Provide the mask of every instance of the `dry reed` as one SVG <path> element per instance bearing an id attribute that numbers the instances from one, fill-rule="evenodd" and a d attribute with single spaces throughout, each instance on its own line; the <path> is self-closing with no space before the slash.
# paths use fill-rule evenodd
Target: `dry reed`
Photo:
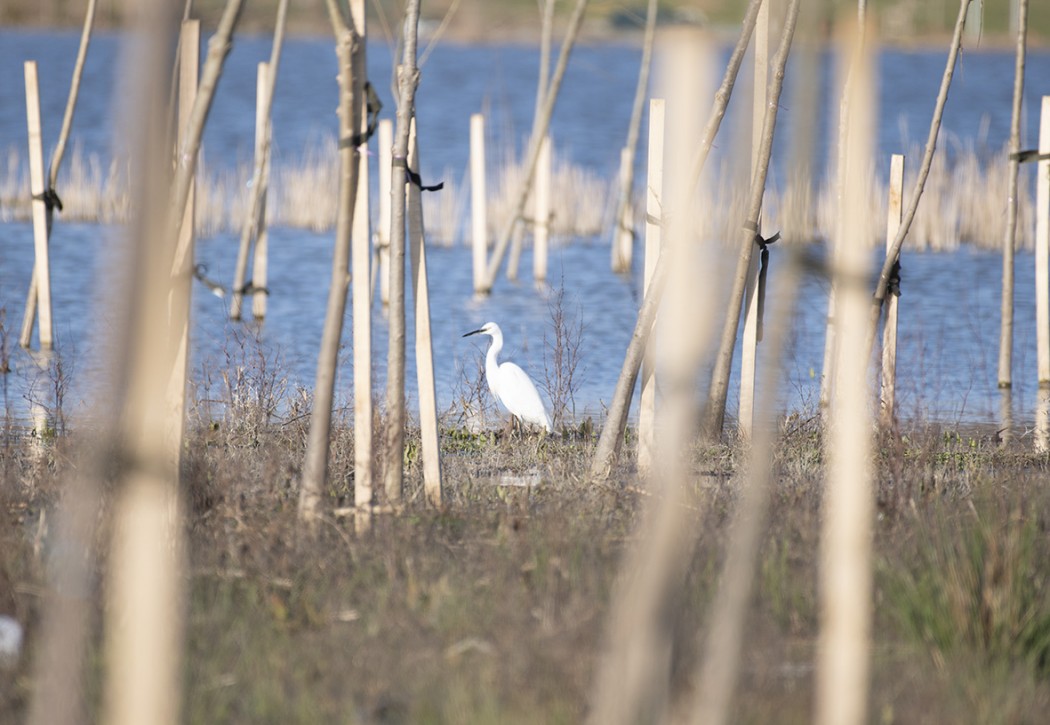
<path id="1" fill-rule="evenodd" d="M 914 251 L 952 251 L 964 244 L 990 250 L 998 249 L 1009 182 L 1005 148 L 986 151 L 977 141 L 949 135 L 935 156 L 923 198 L 905 248 Z M 332 137 L 308 143 L 300 154 L 275 160 L 267 213 L 267 224 L 323 232 L 334 228 L 337 201 L 330 190 L 337 187 L 336 145 Z M 616 179 L 573 163 L 567 154 L 553 154 L 551 234 L 564 239 L 608 236 L 613 223 Z M 128 165 L 117 159 L 107 161 L 75 144 L 59 182 L 64 204 L 61 220 L 109 224 L 126 221 L 130 208 Z M 770 229 L 780 229 L 788 240 L 817 241 L 831 238 L 837 205 L 831 180 L 802 179 L 794 175 L 767 189 L 764 216 Z M 237 230 L 249 203 L 251 165 L 215 170 L 202 162 L 198 178 L 197 232 L 203 237 Z M 446 184 L 440 192 L 423 196 L 429 241 L 445 247 L 470 243 L 469 225 L 465 223 L 470 178 L 448 167 L 438 178 Z M 742 215 L 746 192 L 728 173 L 719 173 L 704 205 L 713 211 L 702 220 L 704 235 L 731 239 Z M 0 167 L 0 222 L 21 221 L 29 218 L 28 176 L 24 158 L 18 147 L 10 146 Z M 521 164 L 505 151 L 489 193 L 489 231 L 497 230 L 511 211 L 512 193 L 522 174 Z M 1033 177 L 1022 167 L 1019 194 L 1017 249 L 1033 250 L 1035 221 Z M 871 219 L 885 218 L 886 182 L 881 173 L 869 170 Z M 864 238 L 871 248 L 882 243 L 879 223 L 873 221 Z M 904 152 L 911 158 L 921 155 L 921 147 L 913 143 Z M 913 171 L 904 183 L 913 184 Z"/>

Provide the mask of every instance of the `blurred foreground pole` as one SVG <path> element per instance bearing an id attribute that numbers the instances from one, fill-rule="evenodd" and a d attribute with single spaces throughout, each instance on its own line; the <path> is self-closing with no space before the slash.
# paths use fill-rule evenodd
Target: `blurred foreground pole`
<path id="1" fill-rule="evenodd" d="M 1014 300 L 1014 257 L 1018 209 L 1018 182 L 1019 160 L 1015 155 L 1021 151 L 1021 125 L 1025 71 L 1028 0 L 1016 0 L 1011 6 L 1011 31 L 1016 32 L 1015 71 L 1012 106 L 1011 127 L 1009 139 L 1007 217 L 1003 246 L 1000 350 L 998 372 L 998 384 L 1000 388 L 1009 388 L 1012 384 L 1012 356 Z M 1003 431 L 1009 438 L 1009 425 Z"/>
<path id="2" fill-rule="evenodd" d="M 115 454 L 118 476 L 108 571 L 105 646 L 107 667 L 103 703 L 103 721 L 120 725 L 178 723 L 181 688 L 182 607 L 182 530 L 178 484 L 178 457 L 171 430 L 182 425 L 167 402 L 166 392 L 181 343 L 176 311 L 188 306 L 187 287 L 174 264 L 177 242 L 195 172 L 201 137 L 241 6 L 238 0 L 229 1 L 211 42 L 200 85 L 180 141 L 174 185 L 169 188 L 163 136 L 163 90 L 172 17 L 150 2 L 138 11 L 146 15 L 138 41 L 132 97 L 142 113 L 133 126 L 144 130 L 136 147 L 140 198 L 132 207 L 138 210 L 130 229 L 131 275 L 125 357 L 118 365 L 115 399 L 123 405 Z"/>
<path id="3" fill-rule="evenodd" d="M 408 180 L 408 156 L 410 127 L 414 112 L 414 99 L 419 80 L 419 70 L 417 64 L 417 49 L 420 0 L 408 0 L 404 22 L 403 34 L 404 48 L 403 60 L 397 71 L 399 93 L 391 178 L 391 232 L 389 334 L 386 403 L 387 407 L 386 440 L 384 470 L 386 495 L 389 503 L 398 505 L 402 499 L 405 410 L 405 296 L 406 184 Z"/>
<path id="4" fill-rule="evenodd" d="M 316 373 L 313 405 L 305 455 L 298 508 L 299 517 L 309 533 L 315 533 L 319 520 L 321 495 L 327 475 L 331 421 L 339 351 L 348 292 L 351 250 L 351 240 L 359 166 L 358 130 L 361 124 L 363 100 L 360 92 L 363 82 L 354 64 L 358 44 L 361 40 L 349 18 L 345 17 L 336 0 L 327 0 L 326 4 L 336 41 L 336 52 L 339 68 L 338 80 L 339 100 L 338 104 L 340 177 L 336 227 L 330 285 Z M 371 501 L 357 501 L 355 489 L 355 506 L 371 507 Z"/>
<path id="5" fill-rule="evenodd" d="M 694 196 L 687 156 L 677 150 L 688 147 L 698 124 L 702 99 L 710 92 L 703 88 L 713 65 L 711 43 L 694 31 L 672 31 L 661 41 L 661 73 L 669 114 L 667 173 L 668 202 L 665 206 L 667 237 L 663 258 L 674 260 L 667 270 L 667 293 L 659 322 L 662 328 L 661 369 L 665 395 L 660 411 L 662 435 L 658 443 L 660 456 L 650 479 L 651 498 L 640 520 L 635 543 L 626 554 L 612 600 L 606 649 L 600 663 L 588 722 L 603 725 L 626 725 L 637 722 L 662 722 L 668 717 L 672 638 L 665 611 L 691 557 L 696 527 L 690 496 L 693 478 L 689 452 L 696 433 L 695 378 L 712 330 L 716 264 L 701 264 L 717 251 L 695 239 L 697 211 L 692 204 Z"/>
<path id="6" fill-rule="evenodd" d="M 847 133 L 841 204 L 836 225 L 839 251 L 832 273 L 837 278 L 840 302 L 837 356 L 829 410 L 828 477 L 825 491 L 820 548 L 820 634 L 817 657 L 816 690 L 816 722 L 820 725 L 855 725 L 865 722 L 868 705 L 872 603 L 872 556 L 871 549 L 873 506 L 871 462 L 872 422 L 870 418 L 867 376 L 866 317 L 870 299 L 866 290 L 869 254 L 865 230 L 870 229 L 867 175 L 871 167 L 876 113 L 872 47 L 864 35 L 853 32 L 841 39 L 840 58 L 849 62 L 849 70 L 840 70 L 840 83 L 845 92 Z"/>

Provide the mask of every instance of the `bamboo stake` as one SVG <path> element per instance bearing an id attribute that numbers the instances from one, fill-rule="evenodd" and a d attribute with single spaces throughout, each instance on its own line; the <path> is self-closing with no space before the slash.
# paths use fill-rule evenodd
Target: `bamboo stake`
<path id="1" fill-rule="evenodd" d="M 31 295 L 39 304 L 39 342 L 41 350 L 52 350 L 53 342 L 50 272 L 48 253 L 48 205 L 45 201 L 45 173 L 43 161 L 40 107 L 37 66 L 36 61 L 25 61 L 24 67 L 30 171 L 35 260 L 33 277 L 36 281 L 36 295 Z M 28 303 L 20 341 L 23 347 L 30 347 L 33 320 Z"/>
<path id="2" fill-rule="evenodd" d="M 536 183 L 533 258 L 533 266 L 534 278 L 536 285 L 541 288 L 546 283 L 548 264 L 548 248 L 551 199 L 551 140 L 549 136 L 545 136 L 542 144 L 538 163 Z"/>
<path id="3" fill-rule="evenodd" d="M 896 350 L 897 344 L 898 295 L 892 293 L 887 303 L 883 334 L 881 414 L 882 425 L 891 426 L 895 419 Z M 904 169 L 905 159 L 904 155 L 894 154 L 891 161 L 887 210 L 887 250 L 891 245 L 901 221 Z"/>
<path id="4" fill-rule="evenodd" d="M 425 493 L 430 504 L 436 507 L 442 506 L 443 497 L 432 339 L 423 212 L 420 188 L 414 182 L 406 185 L 413 297 L 415 308 L 415 346 Z M 416 120 L 412 118 L 409 147 L 408 167 L 418 174 L 420 169 Z"/>
<path id="5" fill-rule="evenodd" d="M 368 216 L 367 193 L 360 192 L 362 184 L 367 185 L 367 156 L 358 148 L 358 176 L 351 236 L 352 287 L 354 363 L 354 473 L 355 531 L 362 534 L 370 528 L 374 494 L 373 413 L 370 247 L 371 241 L 368 235 Z M 351 18 L 358 40 L 352 60 L 354 65 L 353 90 L 359 107 L 365 104 L 366 56 L 367 25 L 364 0 L 352 0 L 350 4 Z M 380 228 L 383 224 L 383 166 L 381 162 L 380 169 Z M 363 135 L 367 130 L 367 120 L 361 111 L 358 128 Z M 389 126 L 387 122 L 386 155 L 390 153 Z M 363 226 L 358 225 L 358 215 L 366 215 Z M 390 219 L 388 209 L 385 220 L 388 235 Z M 389 187 L 389 160 L 386 167 L 386 182 Z M 383 136 L 381 132 L 378 143 L 383 154 Z M 389 203 L 389 192 L 385 196 Z"/>
<path id="6" fill-rule="evenodd" d="M 389 304 L 390 294 L 390 275 L 389 271 L 391 226 L 391 188 L 393 137 L 393 124 L 388 118 L 379 122 L 378 133 L 378 154 L 379 170 L 378 174 L 379 198 L 379 216 L 376 242 L 378 249 L 378 272 L 381 304 L 385 307 Z"/>
<path id="7" fill-rule="evenodd" d="M 387 411 L 385 477 L 385 487 L 388 503 L 395 504 L 401 501 L 403 485 L 403 458 L 405 406 L 405 236 L 407 161 L 410 123 L 414 113 L 414 98 L 419 79 L 416 57 L 420 0 L 408 0 L 404 22 L 404 52 L 402 65 L 398 69 L 399 99 L 398 103 L 391 190 L 392 216 L 391 242 L 389 339 L 387 373 Z"/>
<path id="8" fill-rule="evenodd" d="M 117 356 L 115 404 L 120 408 L 119 438 L 108 452 L 110 468 L 116 460 L 118 473 L 108 567 L 105 652 L 107 665 L 102 720 L 119 725 L 147 722 L 163 724 L 179 722 L 182 625 L 182 548 L 177 464 L 171 453 L 171 429 L 181 424 L 168 404 L 167 392 L 180 344 L 179 309 L 188 304 L 182 279 L 171 272 L 183 268 L 178 260 L 180 228 L 190 194 L 190 180 L 210 102 L 241 5 L 235 1 L 227 4 L 203 75 L 211 84 L 202 83 L 186 123 L 174 188 L 169 188 L 160 89 L 166 76 L 166 40 L 170 35 L 161 15 L 145 31 L 149 42 L 141 43 L 131 97 L 143 101 L 134 126 L 140 129 L 138 164 L 138 198 L 132 206 L 137 212 L 129 233 L 132 282 L 124 308 L 129 316 L 123 353 Z"/>
<path id="9" fill-rule="evenodd" d="M 752 254 L 745 283 L 744 322 L 741 349 L 740 386 L 738 420 L 738 430 L 743 437 L 750 437 L 752 429 L 754 410 L 755 371 L 758 339 L 759 294 L 757 289 L 759 281 L 759 258 Z M 757 18 L 754 41 L 754 68 L 751 161 L 750 174 L 753 178 L 761 162 L 760 151 L 767 95 L 768 71 L 770 0 L 762 5 Z M 757 234 L 762 235 L 760 213 Z"/>
<path id="10" fill-rule="evenodd" d="M 607 417 L 599 438 L 589 474 L 592 479 L 602 478 L 607 475 L 620 448 L 636 381 L 662 294 L 663 279 L 669 264 L 661 252 L 652 275 L 649 291 L 644 297 L 612 398 Z M 730 100 L 737 75 L 754 28 L 761 0 L 751 0 L 743 22 L 740 35 L 728 62 L 721 84 L 715 94 L 714 100 L 697 154 L 694 158 L 690 180 L 691 189 L 696 187 Z"/>
<path id="11" fill-rule="evenodd" d="M 1048 278 L 1048 264 L 1050 264 L 1050 160 L 1040 160 L 1037 164 L 1036 201 L 1037 218 L 1036 223 L 1035 255 L 1036 315 L 1038 383 L 1039 388 L 1050 387 L 1050 278 Z M 1039 144 L 1038 148 L 1040 155 L 1050 153 L 1050 96 L 1043 96 L 1041 106 Z"/>
<path id="12" fill-rule="evenodd" d="M 825 492 L 820 549 L 821 558 L 820 575 L 821 630 L 817 656 L 816 693 L 816 722 L 820 725 L 849 725 L 865 722 L 868 708 L 869 670 L 872 604 L 872 572 L 871 549 L 873 506 L 871 483 L 871 423 L 868 412 L 865 313 L 869 301 L 863 285 L 868 265 L 865 233 L 869 204 L 863 178 L 871 163 L 875 120 L 875 83 L 871 49 L 863 35 L 844 41 L 843 52 L 852 55 L 847 90 L 847 141 L 843 193 L 836 233 L 840 240 L 838 262 L 832 273 L 839 277 L 841 326 L 829 416 L 828 477 Z"/>
<path id="13" fill-rule="evenodd" d="M 649 109 L 649 125 L 645 252 L 643 278 L 643 296 L 648 296 L 661 247 L 661 227 L 660 223 L 663 205 L 663 184 L 665 103 L 663 99 L 651 99 Z M 651 470 L 655 459 L 655 414 L 656 380 L 653 365 L 653 346 L 651 340 L 646 346 L 641 369 L 641 395 L 639 415 L 638 467 L 641 475 L 647 476 Z"/>
<path id="14" fill-rule="evenodd" d="M 256 144 L 255 153 L 257 157 L 264 156 L 263 170 L 260 180 L 262 188 L 258 211 L 258 215 L 255 220 L 256 238 L 253 260 L 252 287 L 254 289 L 252 297 L 252 315 L 255 320 L 265 319 L 268 294 L 268 229 L 266 219 L 266 213 L 270 165 L 269 150 L 266 140 L 269 129 L 265 112 L 268 102 L 268 95 L 270 91 L 271 74 L 269 63 L 259 62 L 257 69 Z"/>
<path id="15" fill-rule="evenodd" d="M 195 184 L 191 181 L 176 244 L 176 266 L 172 271 L 172 294 L 169 317 L 175 339 L 174 360 L 167 390 L 167 403 L 171 412 L 171 426 L 168 432 L 169 455 L 177 469 L 181 453 L 183 435 L 193 274 L 195 250 Z M 178 122 L 179 145 L 184 145 L 188 132 L 192 109 L 196 99 L 199 70 L 200 32 L 200 20 L 188 20 L 182 24 L 180 35 L 180 56 Z"/>
<path id="16" fill-rule="evenodd" d="M 887 254 L 887 260 L 892 260 L 898 255 L 915 216 L 932 163 L 941 121 L 952 79 L 956 62 L 960 51 L 967 10 L 970 0 L 960 0 L 960 6 L 945 68 L 935 105 L 923 158 L 913 191 L 900 228 L 892 246 L 892 254 Z M 874 292 L 867 333 L 866 348 L 870 353 L 874 342 L 874 337 L 892 269 L 892 262 L 883 264 Z"/>
<path id="17" fill-rule="evenodd" d="M 483 293 L 487 261 L 488 230 L 487 225 L 487 199 L 485 157 L 485 119 L 483 114 L 478 113 L 471 115 L 470 134 L 470 163 L 471 185 L 473 287 L 475 294 Z M 552 5 L 554 0 L 548 0 Z"/>
<path id="18" fill-rule="evenodd" d="M 643 721 L 666 721 L 672 636 L 662 614 L 683 575 L 696 531 L 685 503 L 693 478 L 688 452 L 697 424 L 692 403 L 696 373 L 712 330 L 714 280 L 696 281 L 695 270 L 704 268 L 700 263 L 701 253 L 715 253 L 696 243 L 691 222 L 696 217 L 687 161 L 682 154 L 670 154 L 667 164 L 670 194 L 666 253 L 676 260 L 667 277 L 668 299 L 659 323 L 667 328 L 666 357 L 661 366 L 667 392 L 661 411 L 660 465 L 650 484 L 664 495 L 653 499 L 644 512 L 638 528 L 637 544 L 629 549 L 611 604 L 607 650 L 600 664 L 588 722 L 603 725 L 622 725 Z M 697 33 L 685 31 L 671 36 L 660 44 L 670 48 L 662 64 L 666 70 L 666 89 L 676 91 L 670 102 L 669 149 L 685 148 L 694 134 L 700 106 L 703 72 L 710 67 L 710 50 Z M 707 274 L 713 276 L 713 265 L 707 267 Z"/>
<path id="19" fill-rule="evenodd" d="M 350 142 L 361 125 L 363 98 L 358 92 L 363 81 L 358 75 L 354 63 L 359 37 L 354 27 L 347 21 L 335 0 L 327 0 L 326 4 L 336 40 L 336 53 L 339 65 L 339 102 L 338 111 L 340 130 L 340 184 L 331 280 L 315 380 L 314 399 L 303 469 L 298 508 L 299 517 L 310 533 L 316 532 L 320 514 L 320 501 L 327 475 L 330 430 L 340 343 L 348 290 L 352 230 L 359 170 L 359 148 Z M 355 422 L 361 400 L 355 396 Z M 371 501 L 355 501 L 358 506 L 369 506 Z M 358 494 L 355 483 L 355 499 Z"/>
<path id="20" fill-rule="evenodd" d="M 624 273 L 630 271 L 633 252 L 634 226 L 631 217 L 631 199 L 634 183 L 634 162 L 637 146 L 645 97 L 648 89 L 653 44 L 658 6 L 657 0 L 648 0 L 645 29 L 643 38 L 642 55 L 626 143 L 621 153 L 620 182 L 616 212 L 614 218 L 618 222 L 613 236 L 611 265 L 613 273 Z"/>
<path id="21" fill-rule="evenodd" d="M 550 85 L 544 96 L 543 108 L 535 117 L 533 127 L 525 157 L 524 177 L 516 199 L 512 214 L 508 217 L 498 237 L 487 269 L 483 293 L 489 293 L 494 285 L 497 274 L 513 232 L 521 219 L 530 193 L 539 153 L 541 139 L 547 134 L 554 108 L 572 49 L 578 36 L 584 13 L 589 0 L 577 0 L 566 33 Z"/>
<path id="22" fill-rule="evenodd" d="M 1018 208 L 1017 204 L 1019 161 L 1014 155 L 1020 152 L 1020 139 L 1026 55 L 1026 44 L 1028 0 L 1017 0 L 1016 4 L 1011 4 L 1011 8 L 1016 8 L 1016 26 L 1011 25 L 1011 29 L 1016 29 L 1015 72 L 1009 145 L 1007 215 L 1006 229 L 1003 243 L 1001 321 L 1000 347 L 998 373 L 998 384 L 1001 389 L 1012 385 L 1012 360 L 1014 297 L 1014 257 Z"/>
<path id="23" fill-rule="evenodd" d="M 97 0 L 89 0 L 85 15 L 84 23 L 59 137 L 48 168 L 48 190 L 53 191 L 57 184 L 57 178 L 70 133 L 79 93 L 79 89 L 93 28 Z M 29 347 L 37 309 L 37 276 L 36 261 L 34 258 L 34 269 L 32 273 L 24 312 L 22 332 L 20 342 L 23 347 Z M 52 204 L 46 204 L 46 225 L 48 240 L 51 233 L 54 209 Z M 60 201 L 58 205 L 61 211 Z"/>
<path id="24" fill-rule="evenodd" d="M 774 70 L 768 93 L 762 137 L 759 153 L 760 161 L 752 178 L 748 211 L 741 237 L 741 246 L 718 351 L 716 358 L 708 400 L 705 427 L 706 437 L 713 438 L 719 436 L 723 427 L 730 372 L 748 272 L 753 255 L 755 232 L 758 228 L 776 124 L 787 59 L 790 51 L 799 9 L 799 0 L 791 0 L 786 15 L 780 43 L 774 58 Z"/>
<path id="25" fill-rule="evenodd" d="M 274 36 L 269 64 L 269 82 L 266 90 L 256 102 L 262 105 L 263 124 L 261 154 L 257 148 L 251 185 L 252 193 L 247 215 L 242 226 L 232 292 L 230 316 L 234 320 L 240 320 L 245 288 L 245 279 L 252 238 L 261 236 L 264 232 L 259 228 L 265 224 L 266 173 L 269 163 L 272 109 L 274 92 L 283 42 L 288 0 L 279 0 Z M 256 280 L 252 286 L 259 287 L 260 283 Z"/>

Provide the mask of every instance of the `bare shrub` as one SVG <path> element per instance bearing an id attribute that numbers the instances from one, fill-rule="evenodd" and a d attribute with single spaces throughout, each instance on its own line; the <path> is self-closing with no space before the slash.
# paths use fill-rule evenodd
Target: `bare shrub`
<path id="1" fill-rule="evenodd" d="M 580 365 L 584 328 L 579 301 L 571 311 L 566 310 L 564 280 L 562 278 L 557 289 L 553 290 L 548 300 L 548 307 L 550 318 L 548 329 L 544 333 L 544 386 L 551 404 L 552 423 L 556 427 L 575 420 L 575 395 L 582 384 Z"/>

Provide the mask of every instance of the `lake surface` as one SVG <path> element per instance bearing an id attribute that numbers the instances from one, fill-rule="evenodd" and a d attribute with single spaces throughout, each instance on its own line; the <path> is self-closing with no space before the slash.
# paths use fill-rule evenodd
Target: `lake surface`
<path id="1" fill-rule="evenodd" d="M 999 255 L 964 247 L 951 254 L 906 254 L 901 307 L 898 398 L 903 415 L 947 422 L 994 423 L 1000 410 L 996 381 L 1001 263 Z M 228 319 L 224 302 L 195 286 L 193 371 L 217 378 L 227 365 L 254 356 L 256 335 L 268 360 L 277 361 L 289 385 L 311 386 L 330 274 L 332 234 L 277 227 L 270 232 L 272 294 L 265 326 L 254 332 Z M 418 99 L 424 178 L 433 180 L 450 168 L 460 175 L 467 165 L 469 114 L 486 109 L 493 149 L 521 143 L 531 125 L 538 52 L 527 46 L 437 46 L 423 69 Z M 475 300 L 471 292 L 470 248 L 462 245 L 428 250 L 440 409 L 453 407 L 486 342 L 459 336 L 491 319 L 503 325 L 507 354 L 542 379 L 545 334 L 550 336 L 550 292 L 537 291 L 526 277 L 517 284 L 500 279 L 491 298 Z M 640 301 L 640 276 L 618 277 L 609 271 L 606 239 L 556 239 L 550 261 L 550 283 L 565 290 L 566 311 L 584 325 L 577 415 L 599 415 L 612 393 Z M 59 216 L 52 237 L 53 299 L 58 352 L 71 375 L 65 406 L 68 414 L 91 407 L 92 375 L 106 363 L 93 332 L 107 329 L 105 293 L 113 288 L 120 229 L 96 225 L 63 223 Z M 581 47 L 574 52 L 551 131 L 559 150 L 576 164 L 608 176 L 615 174 L 629 114 L 640 52 L 635 47 Z M 329 39 L 294 38 L 284 49 L 274 104 L 275 163 L 299 155 L 309 143 L 336 135 L 335 57 Z M 40 67 L 45 146 L 56 140 L 78 40 L 77 33 L 0 31 L 0 64 L 8 80 L 0 86 L 0 151 L 26 144 L 21 62 L 35 57 Z M 965 52 L 947 106 L 943 133 L 993 154 L 1008 136 L 1013 59 L 1009 52 Z M 879 163 L 925 137 L 946 52 L 886 50 L 880 54 Z M 253 147 L 255 64 L 269 57 L 268 37 L 236 38 L 205 134 L 205 156 L 211 170 L 249 162 Z M 114 98 L 122 37 L 102 33 L 91 45 L 72 141 L 105 158 L 121 153 L 119 99 Z M 816 405 L 826 310 L 826 282 L 811 277 L 804 282 L 790 353 L 781 368 L 783 405 L 790 409 L 812 409 Z M 1013 408 L 1019 421 L 1031 421 L 1035 400 L 1034 258 L 1023 252 L 1018 255 Z M 0 220 L 0 298 L 9 345 L 15 345 L 32 263 L 32 232 L 28 223 Z M 797 78 L 800 66 L 789 68 L 774 161 L 774 179 L 785 168 L 793 116 L 793 83 L 828 84 L 834 73 L 825 57 L 816 78 Z M 1024 147 L 1034 146 L 1042 79 L 1050 77 L 1050 52 L 1035 51 L 1029 56 Z M 230 283 L 238 239 L 220 234 L 198 240 L 198 260 L 208 266 L 209 276 Z M 48 384 L 29 355 L 16 350 L 7 384 L 12 398 L 45 397 Z M 375 42 L 369 46 L 369 75 L 384 101 L 383 117 L 394 116 L 389 88 L 391 49 Z M 386 321 L 377 304 L 373 316 L 377 392 L 382 390 L 386 356 Z M 342 402 L 350 398 L 352 373 L 349 308 L 338 389 Z M 830 100 L 818 116 L 819 159 L 828 158 Z M 750 110 L 737 99 L 725 127 L 745 127 Z M 777 296 L 777 251 L 773 249 L 771 298 Z M 733 143 L 720 140 L 716 154 L 726 154 Z M 531 268 L 527 249 L 522 272 Z M 415 375 L 410 347 L 409 374 Z"/>

